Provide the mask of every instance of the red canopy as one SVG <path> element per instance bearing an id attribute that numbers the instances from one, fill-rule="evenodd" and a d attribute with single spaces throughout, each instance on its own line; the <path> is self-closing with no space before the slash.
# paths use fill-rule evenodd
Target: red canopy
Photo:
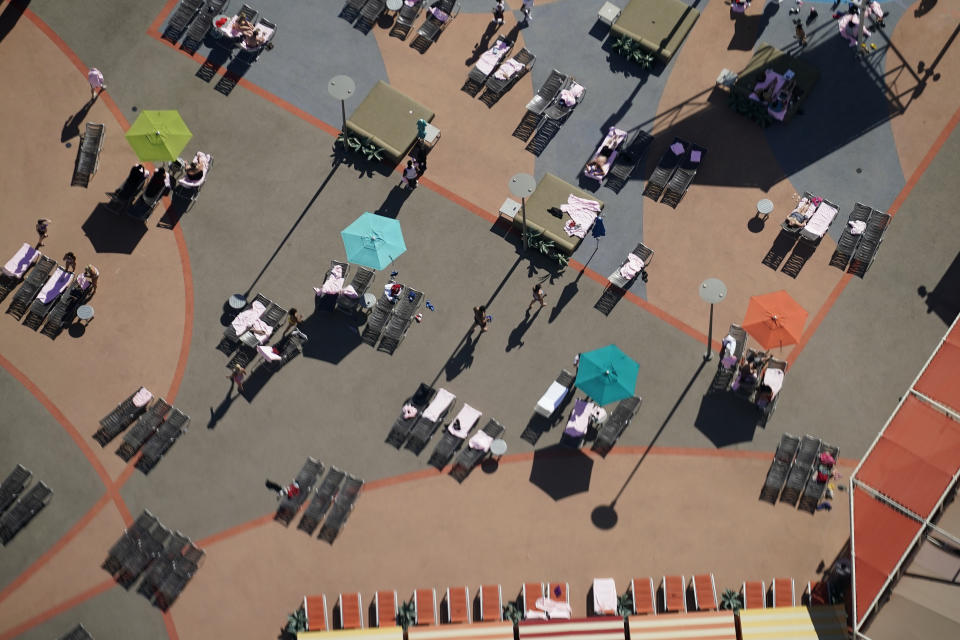
<path id="1" fill-rule="evenodd" d="M 932 359 L 914 387 L 918 392 L 960 413 L 960 383 L 958 383 L 958 372 L 960 372 L 960 335 L 955 327 Z"/>

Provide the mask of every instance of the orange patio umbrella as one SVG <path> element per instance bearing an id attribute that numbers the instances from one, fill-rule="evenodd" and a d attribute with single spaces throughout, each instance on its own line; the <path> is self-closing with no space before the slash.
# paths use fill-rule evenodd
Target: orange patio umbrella
<path id="1" fill-rule="evenodd" d="M 743 323 L 743 327 L 764 349 L 793 344 L 799 340 L 809 314 L 784 290 L 751 297 Z"/>

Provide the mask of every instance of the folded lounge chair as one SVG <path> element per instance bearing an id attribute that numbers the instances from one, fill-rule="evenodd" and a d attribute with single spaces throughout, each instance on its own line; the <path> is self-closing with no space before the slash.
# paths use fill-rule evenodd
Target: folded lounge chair
<path id="1" fill-rule="evenodd" d="M 770 503 L 775 504 L 788 475 L 800 445 L 800 439 L 786 433 L 782 435 L 761 491 L 760 499 Z"/>
<path id="2" fill-rule="evenodd" d="M 789 472 L 780 498 L 780 502 L 786 502 L 793 506 L 796 505 L 809 477 L 813 472 L 813 466 L 817 458 L 821 443 L 821 439 L 805 434 L 801 440 L 794 463 Z"/>
<path id="3" fill-rule="evenodd" d="M 0 301 L 2 301 L 19 283 L 30 268 L 38 261 L 41 256 L 40 252 L 27 243 L 23 243 L 21 247 L 7 262 L 0 273 Z"/>
<path id="4" fill-rule="evenodd" d="M 5 545 L 41 511 L 49 502 L 54 492 L 43 482 L 38 482 L 7 511 L 0 515 L 0 542 Z"/>
<path id="5" fill-rule="evenodd" d="M 502 587 L 499 583 L 495 585 L 481 585 L 478 590 L 479 608 L 480 621 L 484 622 L 503 621 Z"/>
<path id="6" fill-rule="evenodd" d="M 766 589 L 764 581 L 746 581 L 742 583 L 741 592 L 741 598 L 744 609 L 761 609 L 766 607 Z"/>
<path id="7" fill-rule="evenodd" d="M 436 391 L 431 386 L 421 383 L 415 393 L 404 401 L 400 414 L 393 424 L 385 441 L 398 449 L 402 446 L 419 418 L 421 413 L 434 398 Z M 407 411 L 403 410 L 408 407 Z"/>
<path id="8" fill-rule="evenodd" d="M 521 78 L 533 68 L 537 57 L 526 48 L 522 48 L 519 52 L 509 59 L 503 62 L 498 69 L 488 76 L 485 82 L 485 89 L 481 99 L 486 105 L 491 106 L 517 82 Z"/>
<path id="9" fill-rule="evenodd" d="M 686 584 L 684 576 L 680 575 L 676 576 L 664 576 L 662 579 L 662 590 L 663 596 L 662 607 L 664 612 L 686 612 Z"/>
<path id="10" fill-rule="evenodd" d="M 22 284 L 15 294 L 7 311 L 19 321 L 38 292 L 46 283 L 51 273 L 56 267 L 56 262 L 46 256 L 42 256 L 35 267 L 29 271 Z"/>
<path id="11" fill-rule="evenodd" d="M 469 440 L 468 445 L 459 453 L 450 474 L 461 483 L 472 470 L 490 451 L 490 445 L 495 439 L 500 438 L 505 431 L 504 427 L 494 419 L 490 419 L 481 431 L 477 433 Z"/>
<path id="12" fill-rule="evenodd" d="M 39 328 L 50 311 L 55 305 L 73 280 L 74 274 L 57 267 L 29 306 L 24 323 L 28 327 L 35 330 Z"/>
<path id="13" fill-rule="evenodd" d="M 600 616 L 613 616 L 617 615 L 618 596 L 614 578 L 595 578 L 593 582 L 593 615 Z"/>
<path id="14" fill-rule="evenodd" d="M 372 270 L 362 266 L 358 266 L 349 285 L 343 288 L 339 294 L 334 309 L 347 314 L 354 314 L 357 310 L 360 301 L 368 289 L 374 278 L 374 273 Z"/>
<path id="15" fill-rule="evenodd" d="M 435 589 L 418 589 L 414 591 L 413 598 L 415 619 L 413 624 L 420 625 L 436 625 L 440 623 L 436 593 Z"/>
<path id="16" fill-rule="evenodd" d="M 329 515 L 320 530 L 318 538 L 326 541 L 332 544 L 341 531 L 354 507 L 356 501 L 364 483 L 363 479 L 348 475 L 341 489 L 335 499 Z"/>
<path id="17" fill-rule="evenodd" d="M 469 405 L 464 403 L 454 420 L 448 426 L 429 460 L 429 464 L 439 469 L 443 468 L 450 460 L 477 423 L 482 413 Z"/>
<path id="18" fill-rule="evenodd" d="M 776 578 L 772 581 L 771 588 L 771 603 L 773 607 L 796 607 L 795 590 L 794 578 Z"/>
<path id="19" fill-rule="evenodd" d="M 395 625 L 397 621 L 398 603 L 398 598 L 396 590 L 380 590 L 375 593 L 374 600 L 374 626 L 377 627 Z"/>
<path id="20" fill-rule="evenodd" d="M 406 39 L 415 22 L 426 4 L 426 0 L 410 0 L 410 2 L 405 1 L 397 13 L 393 26 L 388 34 L 392 37 L 397 37 L 402 41 Z"/>
<path id="21" fill-rule="evenodd" d="M 411 325 L 423 299 L 423 293 L 409 287 L 403 292 L 403 296 L 397 303 L 385 327 L 377 349 L 392 355 L 402 341 Z"/>
<path id="22" fill-rule="evenodd" d="M 440 388 L 431 402 L 421 413 L 406 442 L 406 448 L 419 455 L 456 401 L 456 396 L 444 388 Z"/>
<path id="23" fill-rule="evenodd" d="M 686 156 L 690 147 L 690 143 L 676 136 L 670 146 L 664 151 L 648 181 L 642 194 L 655 201 L 659 200 L 671 178 L 679 165 L 682 158 Z"/>
<path id="24" fill-rule="evenodd" d="M 632 611 L 634 615 L 656 615 L 657 611 L 656 600 L 656 593 L 652 576 L 640 579 L 635 579 L 631 581 L 630 589 L 632 604 Z"/>
<path id="25" fill-rule="evenodd" d="M 129 461 L 157 431 L 165 416 L 172 407 L 162 399 L 157 399 L 144 415 L 140 417 L 131 429 L 124 434 L 122 443 L 115 453 L 125 461 Z"/>
<path id="26" fill-rule="evenodd" d="M 311 501 L 300 520 L 297 528 L 311 536 L 323 519 L 333 502 L 346 475 L 343 471 L 335 467 L 331 467 L 317 489 Z"/>
<path id="27" fill-rule="evenodd" d="M 694 575 L 691 580 L 691 584 L 695 606 L 698 611 L 713 611 L 718 610 L 718 603 L 715 582 L 713 574 L 706 574 Z"/>
<path id="28" fill-rule="evenodd" d="M 0 513 L 2 513 L 13 503 L 26 487 L 29 483 L 33 473 L 18 463 L 12 472 L 6 477 L 0 486 Z"/>
<path id="29" fill-rule="evenodd" d="M 144 387 L 140 388 L 119 404 L 108 414 L 100 420 L 100 427 L 92 437 L 103 447 L 124 430 L 141 414 L 146 410 L 148 405 L 153 398 L 152 393 Z"/>
<path id="30" fill-rule="evenodd" d="M 592 449 L 604 456 L 610 451 L 629 424 L 639 408 L 642 401 L 640 397 L 629 397 L 620 401 L 607 420 L 599 427 L 597 436 Z"/>
<path id="31" fill-rule="evenodd" d="M 163 39 L 175 44 L 179 40 L 183 33 L 205 3 L 204 0 L 180 0 L 176 10 L 171 16 L 166 26 L 162 35 Z"/>
<path id="32" fill-rule="evenodd" d="M 191 419 L 178 409 L 173 409 L 169 416 L 159 427 L 154 437 L 148 440 L 142 449 L 143 453 L 136 463 L 136 468 L 146 474 L 155 466 L 185 431 Z"/>
<path id="33" fill-rule="evenodd" d="M 538 401 L 534 409 L 536 413 L 546 418 L 550 418 L 563 403 L 567 396 L 575 380 L 575 376 L 565 369 L 562 369 L 555 380 L 548 388 Z"/>
<path id="34" fill-rule="evenodd" d="M 520 123 L 516 128 L 512 135 L 526 142 L 539 125 L 543 117 L 543 112 L 555 99 L 561 88 L 567 82 L 567 75 L 560 73 L 557 69 L 553 69 L 532 99 L 526 106 L 526 111 Z"/>
<path id="35" fill-rule="evenodd" d="M 583 176 L 596 180 L 600 184 L 610 171 L 621 147 L 626 140 L 628 135 L 626 131 L 611 126 L 607 134 L 583 169 Z"/>
<path id="36" fill-rule="evenodd" d="M 468 624 L 472 622 L 471 610 L 472 608 L 467 586 L 447 588 L 446 596 L 444 600 L 446 619 L 447 623 L 466 623 Z"/>
<path id="37" fill-rule="evenodd" d="M 676 208 L 694 179 L 707 152 L 706 148 L 690 143 L 687 153 L 680 159 L 680 163 L 676 170 L 667 183 L 661 202 L 671 207 Z"/>
<path id="38" fill-rule="evenodd" d="M 891 216 L 882 212 L 873 210 L 866 223 L 866 227 L 858 244 L 846 272 L 858 277 L 863 278 L 874 260 L 882 242 L 885 232 L 891 220 Z"/>
<path id="39" fill-rule="evenodd" d="M 852 233 L 852 225 L 858 223 L 866 224 L 872 212 L 871 208 L 857 202 L 848 217 L 847 223 L 844 227 L 829 265 L 845 270 L 863 236 L 863 232 L 856 234 Z"/>
<path id="40" fill-rule="evenodd" d="M 274 517 L 275 520 L 280 522 L 287 526 L 299 510 L 312 491 L 318 475 L 323 473 L 324 465 L 314 458 L 309 456 L 294 479 L 300 490 L 298 494 L 292 497 L 288 495 L 283 496 Z"/>
<path id="41" fill-rule="evenodd" d="M 340 593 L 337 606 L 339 619 L 339 628 L 344 630 L 351 629 L 359 629 L 363 628 L 363 612 L 361 595 L 358 591 L 351 593 Z"/>
<path id="42" fill-rule="evenodd" d="M 461 89 L 472 96 L 476 96 L 494 72 L 507 57 L 514 46 L 514 42 L 501 35 L 487 51 L 483 53 L 468 74 L 468 78 Z"/>

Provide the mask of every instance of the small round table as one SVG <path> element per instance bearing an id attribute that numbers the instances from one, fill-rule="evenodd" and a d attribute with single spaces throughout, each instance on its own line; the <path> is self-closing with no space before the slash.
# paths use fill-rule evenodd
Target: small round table
<path id="1" fill-rule="evenodd" d="M 246 306 L 247 302 L 246 297 L 242 294 L 234 294 L 229 297 L 228 303 L 231 308 L 238 311 L 242 309 Z"/>
<path id="2" fill-rule="evenodd" d="M 387 10 L 393 12 L 397 12 L 402 6 L 404 0 L 386 0 L 386 6 Z"/>
<path id="3" fill-rule="evenodd" d="M 757 206 L 757 211 L 758 215 L 763 216 L 764 220 L 766 219 L 773 210 L 774 206 L 771 200 L 765 198 L 758 201 Z"/>
<path id="4" fill-rule="evenodd" d="M 94 315 L 94 308 L 89 305 L 82 305 L 77 308 L 76 314 L 78 319 L 83 322 L 87 324 L 93 319 Z"/>
<path id="5" fill-rule="evenodd" d="M 497 457 L 498 459 L 507 452 L 508 447 L 506 442 L 502 439 L 498 438 L 494 439 L 490 446 L 490 450 L 491 454 Z"/>

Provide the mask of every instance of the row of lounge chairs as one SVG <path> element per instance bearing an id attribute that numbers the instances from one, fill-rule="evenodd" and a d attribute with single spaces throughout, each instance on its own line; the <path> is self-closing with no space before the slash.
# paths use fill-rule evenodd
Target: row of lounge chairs
<path id="1" fill-rule="evenodd" d="M 272 302 L 260 293 L 243 309 L 225 329 L 217 349 L 231 357 L 226 366 L 231 369 L 237 364 L 244 367 L 251 362 L 257 353 L 257 347 L 266 342 L 287 316 L 287 310 Z"/>
<path id="2" fill-rule="evenodd" d="M 347 0 L 339 16 L 351 23 L 354 23 L 354 27 L 360 30 L 365 34 L 369 32 L 386 9 L 386 0 Z M 419 2 L 416 8 L 417 14 L 422 7 L 423 2 Z"/>
<path id="3" fill-rule="evenodd" d="M 91 123 L 87 122 L 84 131 L 80 138 L 74 169 L 71 181 L 71 186 L 80 186 L 86 188 L 98 169 L 99 161 L 99 155 L 102 149 L 105 137 L 105 125 L 101 123 Z"/>
<path id="4" fill-rule="evenodd" d="M 174 602 L 198 570 L 205 555 L 204 551 L 194 545 L 190 538 L 178 531 L 174 532 L 167 528 L 149 510 L 144 510 L 110 549 L 102 566 L 123 588 L 130 588 L 142 574 L 143 579 L 137 591 L 165 612 Z"/>
<path id="5" fill-rule="evenodd" d="M 654 251 L 641 242 L 627 255 L 623 262 L 608 278 L 608 285 L 593 307 L 605 315 L 609 315 L 618 302 L 622 299 L 628 289 L 639 276 L 643 282 L 647 282 L 648 278 L 647 268 L 653 260 Z"/>
<path id="6" fill-rule="evenodd" d="M 675 209 L 692 183 L 707 153 L 707 149 L 675 136 L 672 143 L 664 152 L 650 177 L 644 190 L 643 195 L 655 201 L 659 201 Z"/>
<path id="7" fill-rule="evenodd" d="M 389 35 L 405 41 L 422 12 L 426 16 L 410 46 L 424 53 L 460 12 L 460 3 L 456 0 L 405 0 L 396 14 Z M 386 0 L 347 0 L 339 15 L 365 34 L 369 32 L 387 8 Z"/>
<path id="8" fill-rule="evenodd" d="M 320 526 L 319 538 L 332 544 L 341 531 L 354 507 L 365 481 L 332 466 L 325 476 L 323 463 L 311 457 L 307 459 L 294 480 L 301 490 L 296 496 L 284 495 L 273 518 L 287 527 L 307 500 L 311 499 L 298 525 L 298 529 L 310 535 Z M 320 477 L 324 478 L 314 490 L 317 481 Z"/>
<path id="9" fill-rule="evenodd" d="M 504 87 L 511 85 L 531 68 L 536 58 L 525 47 L 518 55 L 511 58 L 509 55 L 515 43 L 504 36 L 499 36 L 492 46 L 485 52 L 481 56 L 468 73 L 468 77 L 461 89 L 472 97 L 476 97 L 492 80 L 496 80 L 493 93 L 502 95 L 505 91 Z M 499 97 L 498 95 L 485 102 L 491 107 Z"/>
<path id="10" fill-rule="evenodd" d="M 337 293 L 323 293 L 324 289 L 318 294 L 315 301 L 318 308 L 326 298 L 335 295 L 334 310 L 352 316 L 356 314 L 360 307 L 360 303 L 372 284 L 375 275 L 374 271 L 361 265 L 353 265 L 356 269 L 349 284 L 345 287 L 333 287 L 338 289 Z M 351 264 L 331 259 L 330 266 L 324 276 L 324 285 L 333 280 L 345 282 L 351 268 Z M 335 267 L 340 267 L 339 278 L 336 276 Z"/>
<path id="11" fill-rule="evenodd" d="M 371 346 L 376 346 L 378 350 L 392 355 L 402 341 L 413 322 L 415 317 L 419 310 L 424 298 L 423 293 L 405 285 L 394 301 L 385 291 L 377 301 L 368 318 L 361 336 L 362 342 Z"/>
<path id="12" fill-rule="evenodd" d="M 0 486 L 0 543 L 5 545 L 39 513 L 51 499 L 53 491 L 41 481 L 33 485 L 30 490 L 23 494 L 32 479 L 33 473 L 19 464 L 7 475 Z"/>
<path id="13" fill-rule="evenodd" d="M 848 217 L 848 221 L 838 241 L 836 250 L 831 258 L 830 265 L 862 278 L 870 267 L 877 255 L 885 233 L 891 219 L 891 215 L 870 208 L 860 203 L 856 203 L 853 210 Z M 861 223 L 866 226 L 860 234 L 852 234 L 852 223 Z"/>
<path id="14" fill-rule="evenodd" d="M 191 53 L 195 53 L 200 47 L 213 26 L 213 21 L 216 16 L 226 13 L 229 0 L 180 0 L 179 4 L 170 17 L 162 35 L 164 39 L 175 45 L 183 37 L 181 48 Z M 256 17 L 256 13 L 245 4 L 238 15 L 243 15 L 252 22 Z"/>
<path id="15" fill-rule="evenodd" d="M 759 498 L 774 505 L 779 495 L 779 500 L 797 506 L 799 500 L 800 508 L 811 513 L 815 511 L 824 493 L 839 452 L 838 448 L 823 442 L 818 438 L 808 435 L 803 436 L 802 440 L 789 434 L 783 434 L 768 472 Z"/>
<path id="16" fill-rule="evenodd" d="M 118 405 L 100 421 L 100 426 L 93 437 L 103 447 L 133 424 L 132 428 L 124 434 L 122 441 L 116 452 L 123 460 L 128 461 L 142 449 L 143 453 L 136 463 L 136 467 L 144 473 L 149 473 L 152 469 L 187 429 L 191 419 L 179 409 L 173 407 L 161 398 L 155 398 L 147 388 L 141 387 Z"/>
<path id="17" fill-rule="evenodd" d="M 421 53 L 425 52 L 440 36 L 458 15 L 461 9 L 460 0 L 433 0 L 425 10 L 425 16 L 424 21 L 417 31 L 417 35 L 410 46 Z M 427 0 L 423 0 L 420 5 L 426 5 Z"/>
<path id="18" fill-rule="evenodd" d="M 573 110 L 582 100 L 587 90 L 577 82 L 575 78 L 553 69 L 532 99 L 526 106 L 526 112 L 512 135 L 526 142 L 526 149 L 539 156 Z"/>
<path id="19" fill-rule="evenodd" d="M 813 254 L 836 217 L 838 210 L 837 205 L 825 199 L 816 197 L 805 191 L 796 208 L 781 222 L 781 230 L 770 249 L 762 260 L 763 264 L 775 270 L 779 268 L 784 259 L 790 253 L 781 270 L 792 278 L 796 278 L 806 263 Z"/>
<path id="20" fill-rule="evenodd" d="M 746 349 L 747 333 L 739 324 L 731 323 L 727 335 L 735 340 L 733 351 L 722 350 L 715 374 L 707 393 L 733 392 L 754 405 L 759 413 L 759 426 L 765 427 L 770 417 L 774 412 L 779 400 L 785 376 L 787 365 L 786 361 L 769 357 L 752 382 L 739 377 L 747 361 L 763 357 L 763 354 L 751 349 Z"/>

